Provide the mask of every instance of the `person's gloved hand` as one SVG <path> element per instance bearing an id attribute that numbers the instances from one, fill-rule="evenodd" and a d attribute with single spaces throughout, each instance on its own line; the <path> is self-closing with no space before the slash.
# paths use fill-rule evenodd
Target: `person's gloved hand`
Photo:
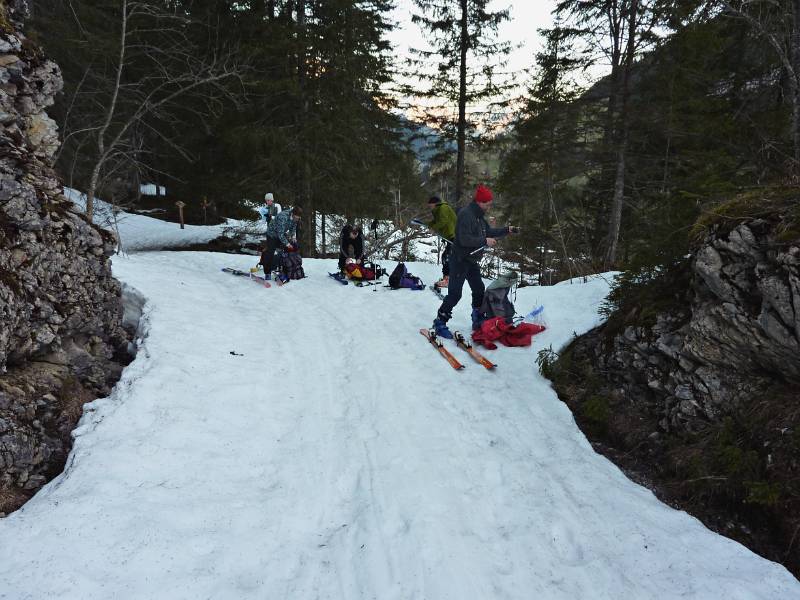
<path id="1" fill-rule="evenodd" d="M 520 232 L 520 228 L 516 226 L 509 226 L 509 233 L 514 234 L 515 234 Z"/>

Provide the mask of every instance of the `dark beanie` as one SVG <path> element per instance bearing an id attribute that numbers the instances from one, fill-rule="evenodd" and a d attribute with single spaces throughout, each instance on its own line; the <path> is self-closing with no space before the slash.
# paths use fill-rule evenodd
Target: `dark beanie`
<path id="1" fill-rule="evenodd" d="M 437 196 L 433 195 L 435 196 L 431 196 L 428 201 L 429 204 L 437 204 L 441 203 L 441 199 Z"/>

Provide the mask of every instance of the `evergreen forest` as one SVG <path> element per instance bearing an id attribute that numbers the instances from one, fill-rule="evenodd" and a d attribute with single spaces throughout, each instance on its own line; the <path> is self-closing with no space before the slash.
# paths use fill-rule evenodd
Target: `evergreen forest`
<path id="1" fill-rule="evenodd" d="M 65 86 L 52 112 L 63 136 L 57 166 L 66 184 L 125 207 L 164 208 L 183 200 L 190 223 L 251 216 L 267 190 L 285 204 L 305 207 L 304 235 L 314 235 L 318 214 L 401 221 L 422 211 L 428 194 L 438 194 L 457 207 L 469 201 L 476 183 L 488 184 L 496 193 L 497 219 L 521 225 L 523 233 L 504 245 L 505 257 L 544 284 L 607 269 L 652 269 L 677 262 L 690 250 L 692 225 L 700 215 L 744 189 L 795 184 L 800 160 L 798 5 L 788 1 L 737 2 L 686 0 L 562 0 L 555 4 L 551 26 L 537 30 L 541 42 L 527 73 L 509 73 L 504 63 L 510 44 L 499 37 L 498 26 L 514 15 L 485 0 L 414 0 L 409 9 L 429 44 L 409 57 L 398 56 L 389 41 L 394 0 L 169 0 L 42 0 L 36 3 L 29 33 L 62 68 Z M 139 185 L 146 182 L 164 186 L 168 197 L 142 197 Z"/>

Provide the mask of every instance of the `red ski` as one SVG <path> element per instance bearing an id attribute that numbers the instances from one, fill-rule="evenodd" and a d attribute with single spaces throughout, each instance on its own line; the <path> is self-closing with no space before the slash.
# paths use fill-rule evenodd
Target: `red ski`
<path id="1" fill-rule="evenodd" d="M 475 360 L 487 369 L 492 370 L 498 366 L 493 363 L 487 358 L 474 349 L 473 345 L 471 343 L 462 333 L 456 331 L 452 334 L 454 335 L 454 340 L 458 346 L 464 350 Z"/>
<path id="2" fill-rule="evenodd" d="M 247 277 L 251 280 L 255 282 L 259 283 L 268 288 L 271 287 L 269 281 L 265 278 L 261 276 L 236 269 L 234 268 L 226 267 L 221 269 L 224 273 L 225 272 L 232 274 L 236 276 Z"/>
<path id="3" fill-rule="evenodd" d="M 438 351 L 448 362 L 454 369 L 459 370 L 463 369 L 464 367 L 447 349 L 443 347 L 443 343 L 438 337 L 433 329 L 420 329 L 420 332 Z"/>

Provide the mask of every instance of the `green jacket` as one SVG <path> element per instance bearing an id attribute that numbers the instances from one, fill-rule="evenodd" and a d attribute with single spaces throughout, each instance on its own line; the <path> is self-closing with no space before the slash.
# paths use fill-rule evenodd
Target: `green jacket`
<path id="1" fill-rule="evenodd" d="M 427 224 L 431 229 L 446 239 L 451 241 L 455 238 L 456 218 L 456 214 L 452 207 L 445 202 L 441 202 L 434 207 L 433 212 L 433 219 Z"/>

